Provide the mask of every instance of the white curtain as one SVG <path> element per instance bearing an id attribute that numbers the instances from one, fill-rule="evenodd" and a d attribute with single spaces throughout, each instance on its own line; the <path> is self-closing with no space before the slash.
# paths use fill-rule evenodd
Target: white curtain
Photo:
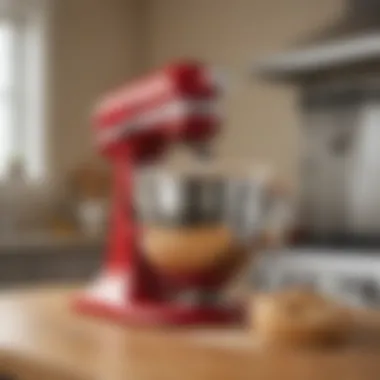
<path id="1" fill-rule="evenodd" d="M 4 177 L 10 160 L 16 156 L 23 159 L 28 173 L 31 178 L 39 178 L 44 175 L 46 170 L 44 145 L 46 110 L 46 55 L 47 19 L 48 2 L 42 0 L 0 0 L 0 177 Z"/>

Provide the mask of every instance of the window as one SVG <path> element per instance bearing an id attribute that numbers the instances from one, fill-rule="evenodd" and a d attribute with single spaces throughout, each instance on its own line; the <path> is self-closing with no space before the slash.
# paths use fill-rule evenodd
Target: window
<path id="1" fill-rule="evenodd" d="M 16 156 L 23 159 L 29 178 L 38 178 L 44 175 L 46 170 L 44 148 L 44 123 L 46 111 L 45 96 L 45 80 L 46 70 L 45 61 L 47 0 L 1 0 L 0 5 L 0 178 L 4 177 L 10 159 Z"/>
<path id="2" fill-rule="evenodd" d="M 11 58 L 12 30 L 9 23 L 2 19 L 0 26 L 0 173 L 6 172 L 5 171 L 8 158 L 11 154 L 12 136 L 11 103 L 12 95 L 11 75 L 12 77 Z"/>

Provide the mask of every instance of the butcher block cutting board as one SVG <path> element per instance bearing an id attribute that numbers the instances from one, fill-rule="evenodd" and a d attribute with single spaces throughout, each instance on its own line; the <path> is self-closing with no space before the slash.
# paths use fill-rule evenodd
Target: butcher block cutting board
<path id="1" fill-rule="evenodd" d="M 253 332 L 240 327 L 228 328 L 142 328 L 123 326 L 78 315 L 69 308 L 71 296 L 78 289 L 71 287 L 51 287 L 4 293 L 0 295 L 0 374 L 16 380 L 41 379 L 45 380 L 88 379 L 178 380 L 269 379 L 295 380 L 334 379 L 355 380 L 380 379 L 380 345 L 374 337 L 380 333 L 380 315 L 373 312 L 362 313 L 360 317 L 373 339 L 363 339 L 343 347 L 317 350 L 264 348 L 257 340 Z"/>

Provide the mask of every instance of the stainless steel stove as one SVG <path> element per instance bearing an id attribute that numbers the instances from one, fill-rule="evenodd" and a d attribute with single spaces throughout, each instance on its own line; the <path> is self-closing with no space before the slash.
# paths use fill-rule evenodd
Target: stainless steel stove
<path id="1" fill-rule="evenodd" d="M 255 63 L 254 72 L 267 79 L 295 84 L 299 90 L 302 120 L 300 154 L 300 197 L 297 208 L 297 230 L 302 238 L 284 252 L 270 253 L 260 260 L 258 271 L 259 287 L 270 289 L 297 284 L 311 286 L 349 303 L 370 307 L 380 307 L 380 0 L 346 0 L 346 11 L 340 19 L 327 29 L 298 44 L 295 48 Z"/>

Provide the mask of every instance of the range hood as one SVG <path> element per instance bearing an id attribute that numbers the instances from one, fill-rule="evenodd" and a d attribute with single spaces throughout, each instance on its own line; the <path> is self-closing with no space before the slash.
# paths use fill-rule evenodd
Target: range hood
<path id="1" fill-rule="evenodd" d="M 311 36 L 285 52 L 274 55 L 255 63 L 253 68 L 255 73 L 265 77 L 277 79 L 299 79 L 323 71 L 359 65 L 366 63 L 380 63 L 380 0 L 347 0 L 345 11 L 341 18 L 333 25 L 320 33 Z"/>

